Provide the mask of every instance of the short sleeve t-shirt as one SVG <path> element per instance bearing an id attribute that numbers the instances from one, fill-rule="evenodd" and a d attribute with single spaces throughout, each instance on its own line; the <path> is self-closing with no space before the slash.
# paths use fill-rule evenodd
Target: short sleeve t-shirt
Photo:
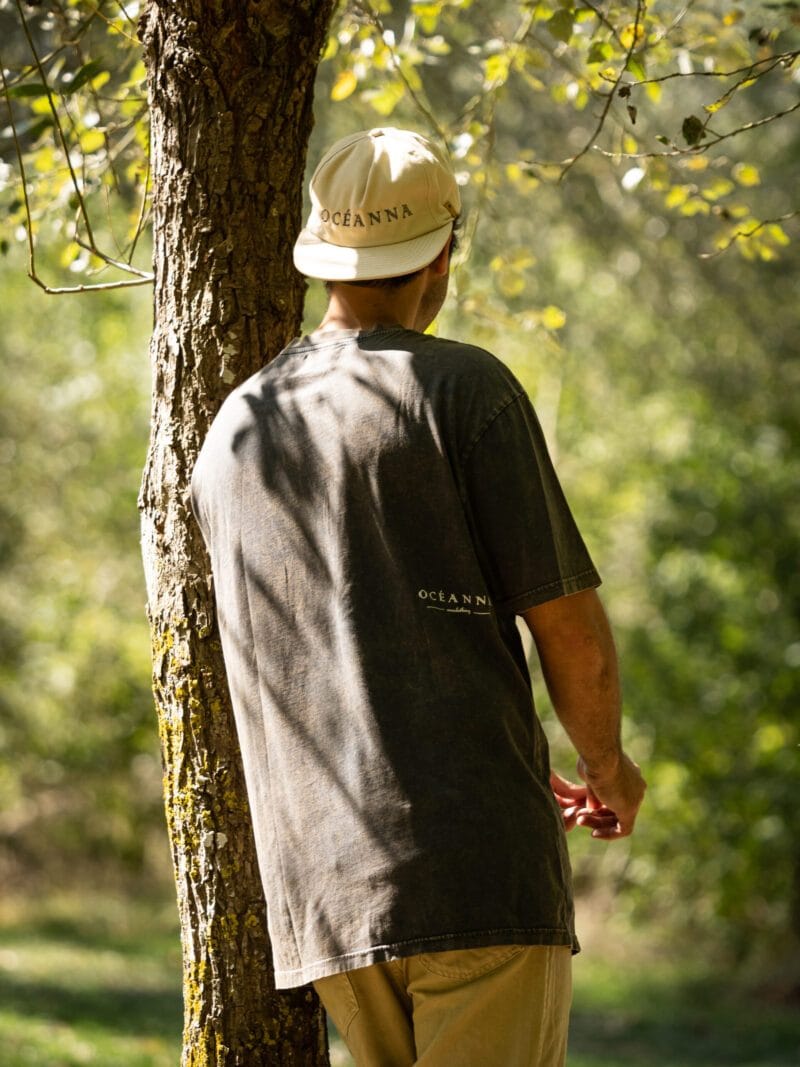
<path id="1" fill-rule="evenodd" d="M 191 500 L 211 555 L 221 636 L 250 799 L 278 988 L 292 987 L 341 971 L 415 953 L 509 943 L 575 945 L 569 867 L 562 820 L 550 788 L 547 744 L 537 717 L 515 612 L 600 583 L 561 491 L 536 416 L 520 384 L 500 361 L 483 350 L 396 327 L 363 333 L 343 331 L 298 340 L 227 399 L 208 435 L 194 471 Z"/>

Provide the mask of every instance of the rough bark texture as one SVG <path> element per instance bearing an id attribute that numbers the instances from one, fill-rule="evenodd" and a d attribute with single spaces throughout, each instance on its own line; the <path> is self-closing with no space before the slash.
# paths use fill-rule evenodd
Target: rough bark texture
<path id="1" fill-rule="evenodd" d="M 264 907 L 241 768 L 214 614 L 208 562 L 187 501 L 192 466 L 209 424 L 227 393 L 271 358 L 299 328 L 304 286 L 291 265 L 291 247 L 300 222 L 302 185 L 315 74 L 334 0 L 305 0 L 290 4 L 276 0 L 150 0 L 140 25 L 149 73 L 155 201 L 155 318 L 152 344 L 153 380 L 152 439 L 141 496 L 143 544 L 153 648 L 155 690 L 163 752 L 167 818 L 173 852 L 183 939 L 185 1016 L 183 1065 L 280 1065 L 314 1066 L 328 1063 L 322 1012 L 311 990 L 276 995 L 272 983 Z"/>

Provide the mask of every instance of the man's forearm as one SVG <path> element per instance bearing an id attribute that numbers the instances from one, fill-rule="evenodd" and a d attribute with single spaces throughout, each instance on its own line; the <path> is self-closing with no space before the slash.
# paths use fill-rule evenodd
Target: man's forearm
<path id="1" fill-rule="evenodd" d="M 610 627 L 601 603 L 594 591 L 590 590 L 531 609 L 524 616 L 535 641 L 545 682 L 555 711 L 577 751 L 592 774 L 613 773 L 621 758 L 621 699 L 617 655 Z"/>
<path id="2" fill-rule="evenodd" d="M 646 786 L 638 766 L 623 752 L 621 740 L 621 701 L 617 657 L 609 624 L 597 594 L 590 590 L 530 609 L 524 615 L 534 637 L 544 676 L 556 713 L 579 754 L 578 769 L 587 786 L 586 807 L 572 815 L 579 825 L 586 825 L 597 838 L 611 839 L 626 836 L 632 832 Z"/>

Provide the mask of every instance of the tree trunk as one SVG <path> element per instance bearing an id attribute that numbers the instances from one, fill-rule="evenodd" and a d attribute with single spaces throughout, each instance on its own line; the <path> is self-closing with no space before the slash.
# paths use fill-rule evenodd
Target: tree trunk
<path id="1" fill-rule="evenodd" d="M 155 226 L 152 438 L 140 500 L 157 703 L 164 764 L 166 811 L 174 861 L 183 941 L 185 1022 L 183 1065 L 320 1065 L 328 1062 L 323 1013 L 309 988 L 280 994 L 274 991 L 264 905 L 241 766 L 213 606 L 209 564 L 189 507 L 188 486 L 193 464 L 208 427 L 227 393 L 271 358 L 299 328 L 305 284 L 292 268 L 291 249 L 300 222 L 302 186 L 315 74 L 335 0 L 248 0 L 150 0 L 141 19 L 151 108 Z"/>

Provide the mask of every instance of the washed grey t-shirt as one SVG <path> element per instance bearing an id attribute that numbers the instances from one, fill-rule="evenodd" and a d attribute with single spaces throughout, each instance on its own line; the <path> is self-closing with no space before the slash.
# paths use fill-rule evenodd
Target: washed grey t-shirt
<path id="1" fill-rule="evenodd" d="M 600 583 L 555 476 L 536 416 L 519 383 L 502 363 L 483 350 L 396 327 L 363 333 L 339 332 L 297 341 L 228 398 L 208 435 L 194 472 L 191 499 L 211 554 L 221 635 L 251 804 L 278 988 L 296 986 L 336 972 L 421 952 L 509 943 L 575 945 L 569 866 L 561 816 L 549 786 L 548 747 L 535 712 L 515 612 Z"/>

